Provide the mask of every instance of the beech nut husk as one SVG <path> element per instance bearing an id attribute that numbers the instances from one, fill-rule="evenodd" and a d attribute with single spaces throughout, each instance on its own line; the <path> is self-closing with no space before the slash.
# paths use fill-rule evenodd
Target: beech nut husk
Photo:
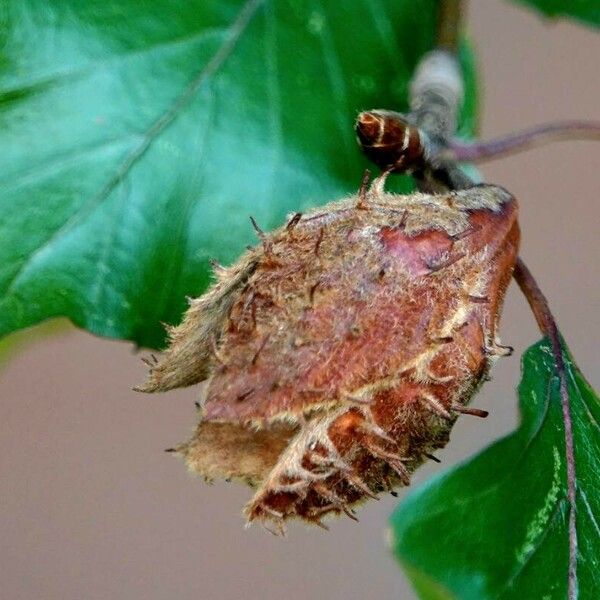
<path id="1" fill-rule="evenodd" d="M 287 225 L 269 234 L 259 232 L 259 243 L 228 268 L 216 267 L 216 282 L 202 297 L 192 300 L 181 325 L 169 330 L 170 344 L 139 390 L 153 392 L 200 383 L 199 424 L 191 440 L 173 449 L 186 460 L 189 469 L 207 478 L 240 479 L 256 489 L 244 512 L 249 520 L 274 521 L 278 529 L 291 516 L 320 525 L 323 515 L 344 513 L 355 519 L 353 508 L 364 500 L 410 482 L 411 472 L 447 443 L 452 426 L 460 413 L 483 414 L 466 406 L 496 358 L 510 352 L 498 342 L 497 329 L 502 302 L 515 263 L 519 241 L 516 200 L 501 187 L 486 185 L 440 194 L 397 195 L 385 192 L 380 178 L 368 190 L 301 215 L 293 215 Z"/>

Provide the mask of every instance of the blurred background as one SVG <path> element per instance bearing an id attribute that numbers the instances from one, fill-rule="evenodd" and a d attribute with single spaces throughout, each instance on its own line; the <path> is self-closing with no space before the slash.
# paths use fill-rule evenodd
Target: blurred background
<path id="1" fill-rule="evenodd" d="M 210 486 L 189 477 L 183 465 L 162 450 L 187 438 L 195 423 L 194 389 L 147 397 L 129 390 L 144 378 L 145 368 L 130 344 L 95 338 L 60 321 L 11 336 L 0 345 L 0 578 L 3 599 L 90 600 L 129 598 L 227 600 L 240 599 L 414 599 L 414 593 L 385 547 L 384 536 L 388 517 L 399 500 L 390 496 L 361 508 L 359 524 L 346 519 L 331 522 L 330 533 L 292 523 L 285 539 L 277 539 L 256 526 L 246 530 L 240 512 L 251 491 L 239 485 L 221 483 Z M 486 180 L 506 187 L 521 200 L 522 253 L 549 299 L 575 358 L 594 387 L 600 387 L 600 339 L 599 194 L 600 143 L 560 143 L 482 167 Z M 469 28 L 478 52 L 483 87 L 482 137 L 489 137 L 542 121 L 570 118 L 598 118 L 600 36 L 592 30 L 565 22 L 545 22 L 534 14 L 505 1 L 470 2 Z M 503 341 L 515 347 L 515 355 L 500 362 L 474 404 L 491 412 L 487 420 L 462 418 L 453 431 L 450 446 L 440 454 L 442 465 L 427 465 L 415 474 L 415 484 L 476 452 L 515 427 L 518 419 L 514 389 L 519 379 L 519 354 L 539 338 L 531 313 L 513 283 L 508 295 L 501 329 Z"/>

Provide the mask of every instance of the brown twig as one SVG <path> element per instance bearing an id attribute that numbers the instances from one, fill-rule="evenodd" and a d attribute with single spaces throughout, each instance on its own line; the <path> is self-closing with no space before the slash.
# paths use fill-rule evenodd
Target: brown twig
<path id="1" fill-rule="evenodd" d="M 573 120 L 575 121 L 558 121 L 535 126 L 497 138 L 485 141 L 464 142 L 456 139 L 452 140 L 449 145 L 449 151 L 443 152 L 451 159 L 461 162 L 465 161 L 480 162 L 524 151 L 538 145 L 559 141 L 588 140 L 600 140 L 600 122 Z"/>
<path id="2" fill-rule="evenodd" d="M 458 48 L 460 33 L 460 25 L 462 21 L 463 11 L 463 0 L 443 0 L 439 2 L 437 21 L 437 44 L 439 48 L 455 53 Z"/>

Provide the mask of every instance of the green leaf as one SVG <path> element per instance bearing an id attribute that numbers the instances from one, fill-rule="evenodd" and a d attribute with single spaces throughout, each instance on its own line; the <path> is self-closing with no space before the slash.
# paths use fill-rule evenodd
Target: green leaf
<path id="1" fill-rule="evenodd" d="M 519 388 L 522 422 L 518 430 L 493 445 L 471 460 L 430 481 L 415 491 L 401 504 L 392 517 L 392 548 L 423 599 L 498 600 L 564 600 L 567 596 L 568 542 L 568 514 L 564 426 L 558 381 L 549 343 L 544 340 L 529 349 L 523 357 L 522 378 Z M 567 357 L 568 383 L 574 433 L 577 482 L 576 522 L 579 547 L 577 570 L 580 600 L 600 598 L 600 401 L 571 360 Z"/>
<path id="2" fill-rule="evenodd" d="M 600 2 L 597 0 L 515 0 L 519 3 L 529 5 L 533 7 L 543 14 L 552 17 L 571 17 L 589 25 L 600 27 Z"/>
<path id="3" fill-rule="evenodd" d="M 229 264 L 248 244 L 257 241 L 247 219 L 251 213 L 265 230 L 281 224 L 286 215 L 357 190 L 366 163 L 354 141 L 353 122 L 358 110 L 381 107 L 405 110 L 409 77 L 420 56 L 434 45 L 436 0 L 367 0 L 345 3 L 309 0 L 144 0 L 4 0 L 0 26 L 3 40 L 0 59 L 0 335 L 61 314 L 97 334 L 132 339 L 145 346 L 161 346 L 164 337 L 161 322 L 178 323 L 187 295 L 199 295 L 210 281 L 209 257 Z M 462 133 L 471 133 L 474 120 L 474 75 L 468 72 L 469 88 Z M 463 49 L 464 64 L 473 62 Z M 409 190 L 407 178 L 397 186 Z"/>

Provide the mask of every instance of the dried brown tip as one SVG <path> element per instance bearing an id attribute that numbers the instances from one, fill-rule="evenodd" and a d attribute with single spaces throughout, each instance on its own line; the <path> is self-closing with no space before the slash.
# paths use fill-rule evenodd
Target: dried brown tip
<path id="1" fill-rule="evenodd" d="M 357 208 L 361 209 L 366 208 L 367 202 L 367 193 L 369 185 L 371 173 L 369 169 L 366 169 L 361 180 L 361 184 L 359 189 L 358 196 Z"/>
<path id="2" fill-rule="evenodd" d="M 296 212 L 289 220 L 285 228 L 289 231 L 295 228 L 296 226 L 299 222 L 302 217 L 302 213 L 300 212 Z"/>
<path id="3" fill-rule="evenodd" d="M 453 404 L 452 409 L 457 412 L 463 414 L 474 416 L 481 418 L 488 418 L 489 412 L 485 410 L 476 408 L 463 406 L 458 404 Z"/>

